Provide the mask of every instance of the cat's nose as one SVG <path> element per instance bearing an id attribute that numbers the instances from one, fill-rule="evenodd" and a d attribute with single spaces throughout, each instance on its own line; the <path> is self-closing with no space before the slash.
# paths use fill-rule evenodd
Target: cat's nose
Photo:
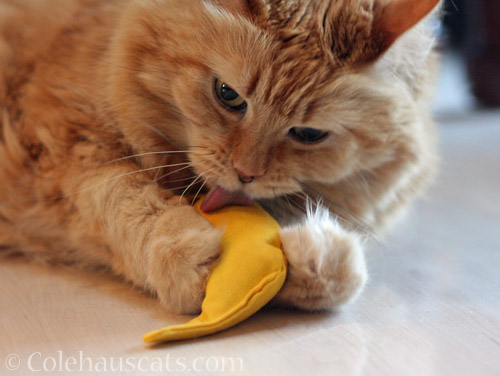
<path id="1" fill-rule="evenodd" d="M 244 184 L 252 183 L 255 179 L 256 177 L 257 176 L 248 174 L 240 170 L 235 168 L 236 171 L 238 175 L 239 181 Z"/>
<path id="2" fill-rule="evenodd" d="M 239 181 L 244 184 L 248 184 L 261 177 L 265 174 L 265 168 L 256 163 L 250 163 L 249 159 L 243 160 L 235 160 L 233 159 L 232 163 L 235 171 L 238 176 Z"/>

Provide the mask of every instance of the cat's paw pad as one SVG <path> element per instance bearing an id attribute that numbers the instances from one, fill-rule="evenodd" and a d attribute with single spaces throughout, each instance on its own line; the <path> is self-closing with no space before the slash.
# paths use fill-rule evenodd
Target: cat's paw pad
<path id="1" fill-rule="evenodd" d="M 205 288 L 208 277 L 212 269 L 218 261 L 220 256 L 221 230 L 214 228 L 210 224 L 191 208 L 187 207 L 185 211 L 181 206 L 179 212 L 179 217 L 186 226 L 175 235 L 170 231 L 169 235 L 157 236 L 151 244 L 150 260 L 148 281 L 163 306 L 170 312 L 181 314 L 192 314 L 199 313 L 205 293 Z M 163 225 L 168 226 L 168 221 Z"/>
<path id="2" fill-rule="evenodd" d="M 318 212 L 309 216 L 303 224 L 292 226 L 281 230 L 280 235 L 284 251 L 287 256 L 289 267 L 287 279 L 277 298 L 277 303 L 295 306 L 302 309 L 311 310 L 319 310 L 338 306 L 353 300 L 361 291 L 367 279 L 367 274 L 364 256 L 359 236 L 345 230 L 325 212 Z"/>

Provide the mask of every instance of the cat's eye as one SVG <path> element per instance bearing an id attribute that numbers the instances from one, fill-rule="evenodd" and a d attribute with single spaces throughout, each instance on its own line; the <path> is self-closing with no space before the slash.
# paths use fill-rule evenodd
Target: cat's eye
<path id="1" fill-rule="evenodd" d="M 247 104 L 245 100 L 233 89 L 223 82 L 216 78 L 215 83 L 215 93 L 219 102 L 228 108 L 235 111 L 243 112 L 247 109 Z"/>
<path id="2" fill-rule="evenodd" d="M 290 129 L 288 133 L 290 137 L 302 143 L 307 144 L 317 143 L 325 139 L 329 134 L 328 132 L 312 128 L 296 127 Z"/>

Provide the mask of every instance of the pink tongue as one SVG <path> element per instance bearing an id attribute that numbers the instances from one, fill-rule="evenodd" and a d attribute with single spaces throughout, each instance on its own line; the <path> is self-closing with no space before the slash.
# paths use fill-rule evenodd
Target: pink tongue
<path id="1" fill-rule="evenodd" d="M 201 208 L 204 212 L 209 212 L 223 208 L 223 207 L 231 205 L 248 206 L 252 205 L 253 201 L 252 198 L 241 192 L 236 192 L 228 191 L 220 187 L 217 187 L 209 192 L 202 203 Z"/>

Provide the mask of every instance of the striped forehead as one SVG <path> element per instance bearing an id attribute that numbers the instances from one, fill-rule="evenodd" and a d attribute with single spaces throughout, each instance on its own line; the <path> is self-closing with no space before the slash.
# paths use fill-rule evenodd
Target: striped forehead
<path id="1" fill-rule="evenodd" d="M 309 29 L 313 23 L 317 22 L 318 15 L 324 13 L 328 7 L 329 1 L 325 0 L 275 0 L 267 3 L 267 6 L 261 15 L 262 17 L 261 21 L 263 21 L 268 24 L 266 26 L 281 30 L 288 29 Z"/>
<path id="2" fill-rule="evenodd" d="M 305 47 L 295 42 L 293 46 L 280 48 L 271 64 L 255 68 L 248 86 L 247 95 L 262 105 L 269 107 L 283 115 L 290 117 L 295 115 L 298 109 L 305 106 L 314 99 L 314 92 L 327 83 L 332 74 L 332 66 L 318 48 Z"/>
<path id="3" fill-rule="evenodd" d="M 255 67 L 248 85 L 247 95 L 252 97 L 259 103 L 270 107 L 275 111 L 287 116 L 293 116 L 301 106 L 307 106 L 308 101 L 313 100 L 312 96 L 315 89 L 325 84 L 332 72 L 331 59 L 324 49 L 323 32 L 323 15 L 327 10 L 329 1 L 319 0 L 289 0 L 269 2 L 263 18 L 254 20 L 274 35 L 277 41 L 272 52 L 273 58 L 266 65 Z"/>

